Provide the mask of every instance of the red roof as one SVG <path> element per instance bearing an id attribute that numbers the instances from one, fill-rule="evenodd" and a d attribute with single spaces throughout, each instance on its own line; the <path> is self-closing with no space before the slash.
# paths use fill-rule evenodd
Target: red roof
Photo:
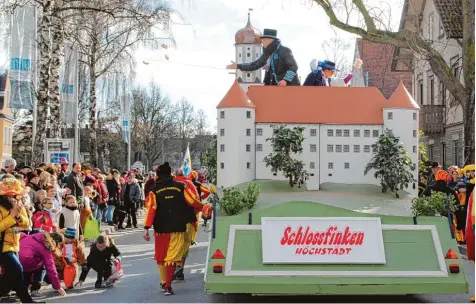
<path id="1" fill-rule="evenodd" d="M 223 98 L 219 104 L 218 103 L 217 109 L 224 108 L 255 108 L 255 106 L 250 100 L 250 99 L 242 89 L 236 79 L 233 84 L 227 93 Z"/>
<path id="2" fill-rule="evenodd" d="M 295 86 L 282 87 L 272 86 L 250 86 L 247 93 L 250 98 L 256 107 L 256 123 L 321 124 L 383 124 L 383 115 L 382 110 L 388 102 L 377 88 L 373 87 L 329 87 Z M 221 102 L 219 107 L 224 107 Z"/>
<path id="3" fill-rule="evenodd" d="M 403 83 L 401 80 L 398 86 L 387 102 L 386 108 L 409 108 L 420 109 L 419 105 L 418 104 L 413 98 L 406 88 Z"/>

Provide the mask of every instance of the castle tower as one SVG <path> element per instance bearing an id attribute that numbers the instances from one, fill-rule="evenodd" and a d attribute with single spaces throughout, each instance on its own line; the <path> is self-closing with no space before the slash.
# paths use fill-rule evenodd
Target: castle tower
<path id="1" fill-rule="evenodd" d="M 217 186 L 226 188 L 256 179 L 255 178 L 255 106 L 250 100 L 241 87 L 236 79 L 232 86 L 217 107 Z"/>
<path id="2" fill-rule="evenodd" d="M 261 37 L 260 39 L 261 33 L 253 27 L 250 20 L 250 11 L 248 14 L 248 20 L 245 27 L 236 32 L 235 36 L 236 62 L 237 64 L 244 63 L 249 63 L 258 59 L 262 54 Z M 249 86 L 253 84 L 262 84 L 262 71 L 260 68 L 259 70 L 248 72 L 237 70 L 236 78 L 242 89 L 246 92 Z"/>
<path id="3" fill-rule="evenodd" d="M 400 138 L 400 139 L 412 160 L 415 165 L 415 168 L 413 172 L 415 184 L 411 183 L 406 191 L 410 193 L 410 195 L 416 197 L 418 194 L 418 147 L 419 141 L 418 137 L 419 121 L 419 107 L 417 103 L 406 89 L 402 81 L 400 83 L 386 103 L 383 109 L 384 130 L 388 129 L 392 130 L 394 135 Z"/>

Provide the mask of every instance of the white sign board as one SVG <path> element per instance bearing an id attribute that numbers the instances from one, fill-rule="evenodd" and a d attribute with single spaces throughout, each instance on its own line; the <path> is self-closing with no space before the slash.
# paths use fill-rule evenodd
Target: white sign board
<path id="1" fill-rule="evenodd" d="M 263 264 L 386 264 L 382 231 L 380 218 L 374 217 L 333 217 L 265 217 L 261 218 L 262 226 L 262 240 Z"/>

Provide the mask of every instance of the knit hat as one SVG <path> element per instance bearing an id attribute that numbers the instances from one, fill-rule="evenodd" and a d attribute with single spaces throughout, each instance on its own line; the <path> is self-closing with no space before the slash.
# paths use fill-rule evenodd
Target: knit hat
<path id="1" fill-rule="evenodd" d="M 447 179 L 448 173 L 446 171 L 442 170 L 438 170 L 435 175 L 435 181 L 446 181 Z"/>
<path id="2" fill-rule="evenodd" d="M 30 172 L 26 174 L 26 178 L 29 183 L 33 178 L 38 177 L 38 174 L 35 172 Z"/>
<path id="3" fill-rule="evenodd" d="M 65 157 L 62 157 L 60 161 L 60 164 L 63 165 L 69 165 L 69 163 Z"/>
<path id="4" fill-rule="evenodd" d="M 159 166 L 157 171 L 158 175 L 158 176 L 163 177 L 170 177 L 171 175 L 172 170 L 168 162 L 165 162 L 165 163 Z"/>
<path id="5" fill-rule="evenodd" d="M 76 229 L 73 227 L 68 227 L 64 232 L 64 234 L 65 238 L 72 239 L 76 238 Z"/>

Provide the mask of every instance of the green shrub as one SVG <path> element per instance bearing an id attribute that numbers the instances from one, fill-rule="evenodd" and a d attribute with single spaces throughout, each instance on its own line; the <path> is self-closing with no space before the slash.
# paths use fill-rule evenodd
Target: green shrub
<path id="1" fill-rule="evenodd" d="M 431 196 L 427 197 L 423 196 L 412 199 L 412 205 L 411 209 L 414 216 L 448 216 L 448 211 L 446 207 L 446 201 L 445 203 L 446 194 L 440 192 L 432 191 Z M 448 196 L 449 205 L 449 209 L 451 212 L 455 211 L 455 200 L 453 196 Z"/>
<path id="2" fill-rule="evenodd" d="M 234 215 L 240 213 L 244 208 L 243 200 L 243 196 L 242 192 L 238 189 L 233 187 L 233 188 L 223 190 L 223 197 L 218 202 L 220 206 L 220 208 L 225 214 L 230 215 Z"/>
<path id="3" fill-rule="evenodd" d="M 244 208 L 248 210 L 253 208 L 254 207 L 255 207 L 257 201 L 260 194 L 260 186 L 258 183 L 250 182 L 244 190 L 242 194 L 243 196 L 243 202 Z"/>

